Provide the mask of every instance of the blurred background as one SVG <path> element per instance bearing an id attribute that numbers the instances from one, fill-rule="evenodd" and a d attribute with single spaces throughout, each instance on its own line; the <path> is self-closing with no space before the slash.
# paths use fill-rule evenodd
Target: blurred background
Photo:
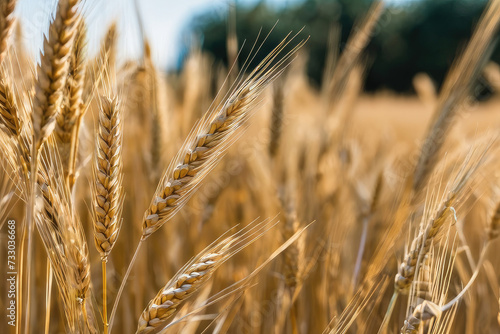
<path id="1" fill-rule="evenodd" d="M 368 10 L 371 0 L 201 0 L 178 1 L 168 0 L 125 1 L 117 0 L 105 1 L 89 0 L 86 4 L 86 14 L 89 25 L 89 53 L 96 51 L 109 23 L 116 20 L 120 28 L 119 54 L 128 59 L 140 58 L 142 49 L 141 30 L 151 43 L 153 60 L 160 69 L 168 71 L 180 71 L 193 48 L 199 48 L 211 54 L 214 63 L 227 62 L 227 34 L 229 25 L 234 25 L 237 36 L 238 50 L 246 40 L 240 59 L 245 59 L 261 28 L 265 35 L 275 26 L 261 54 L 265 54 L 291 30 L 297 31 L 304 27 L 303 35 L 311 35 L 306 47 L 308 57 L 307 66 L 307 75 L 313 86 L 320 87 L 329 38 L 333 36 L 333 31 L 340 31 L 340 46 L 341 50 L 356 20 L 360 20 Z M 486 3 L 482 0 L 389 0 L 387 9 L 378 23 L 366 52 L 367 68 L 365 90 L 370 92 L 385 89 L 401 93 L 413 93 L 412 80 L 416 73 L 425 72 L 439 86 L 454 57 L 465 44 Z M 47 8 L 55 10 L 55 0 L 21 0 L 17 9 L 19 15 L 24 22 L 24 35 L 30 50 L 36 55 L 42 44 L 41 31 L 47 31 L 48 27 Z M 491 60 L 500 60 L 500 53 L 495 51 Z M 477 96 L 486 98 L 489 92 L 487 88 Z"/>

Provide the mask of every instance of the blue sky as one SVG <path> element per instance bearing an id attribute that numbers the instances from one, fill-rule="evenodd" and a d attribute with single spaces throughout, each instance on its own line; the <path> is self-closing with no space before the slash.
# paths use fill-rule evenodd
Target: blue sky
<path id="1" fill-rule="evenodd" d="M 179 52 L 181 32 L 187 26 L 194 15 L 210 10 L 217 15 L 225 15 L 229 4 L 233 3 L 233 0 L 139 0 L 140 13 L 143 18 L 145 31 L 152 44 L 153 57 L 157 65 L 163 68 L 174 66 Z M 87 0 L 85 11 L 88 18 L 88 29 L 89 49 L 91 53 L 96 50 L 108 24 L 114 20 L 118 20 L 121 35 L 119 48 L 122 55 L 127 58 L 137 57 L 141 48 L 137 20 L 135 14 L 134 0 Z M 42 33 L 47 31 L 51 13 L 55 10 L 56 0 L 18 0 L 17 13 L 23 22 L 26 45 L 34 54 L 42 46 Z M 267 0 L 268 3 L 278 6 L 285 6 L 295 3 L 301 0 Z M 237 0 L 238 4 L 248 5 L 256 2 L 256 0 Z M 388 0 L 387 3 L 401 3 L 416 0 Z"/>

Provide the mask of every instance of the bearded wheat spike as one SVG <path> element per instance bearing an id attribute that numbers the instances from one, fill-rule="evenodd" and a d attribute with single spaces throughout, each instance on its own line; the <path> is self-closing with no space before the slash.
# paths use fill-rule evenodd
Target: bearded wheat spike
<path id="1" fill-rule="evenodd" d="M 403 293 L 407 293 L 417 272 L 422 264 L 423 258 L 428 254 L 433 242 L 438 236 L 447 219 L 453 215 L 456 220 L 456 214 L 454 206 L 464 195 L 466 185 L 471 181 L 478 167 L 484 162 L 484 158 L 490 147 L 489 144 L 478 156 L 473 149 L 465 159 L 451 187 L 447 193 L 447 197 L 442 202 L 436 211 L 434 216 L 425 224 L 420 232 L 414 239 L 403 261 L 395 278 L 395 288 L 397 292 Z"/>
<path id="2" fill-rule="evenodd" d="M 19 116 L 19 112 L 14 92 L 12 89 L 12 84 L 9 79 L 9 75 L 2 71 L 2 79 L 0 79 L 0 120 L 1 124 L 5 126 L 8 131 L 9 135 L 14 136 L 18 136 L 21 132 L 21 121 Z"/>
<path id="3" fill-rule="evenodd" d="M 179 272 L 176 277 L 163 288 L 150 303 L 141 315 L 136 333 L 144 334 L 153 332 L 155 328 L 164 325 L 167 320 L 176 312 L 181 303 L 190 297 L 194 292 L 198 291 L 203 284 L 208 281 L 220 263 L 224 258 L 225 255 L 223 251 L 216 251 L 204 255 L 188 267 L 187 270 Z"/>
<path id="4" fill-rule="evenodd" d="M 49 34 L 49 38 L 44 40 L 43 54 L 41 56 L 41 63 L 38 67 L 32 116 L 34 135 L 34 144 L 38 149 L 54 129 L 56 118 L 60 110 L 69 67 L 69 61 L 79 18 L 77 11 L 77 6 L 80 0 L 60 0 L 58 6 L 56 17 L 50 26 Z"/>
<path id="5" fill-rule="evenodd" d="M 120 107 L 116 98 L 102 97 L 100 101 L 99 118 L 99 127 L 97 133 L 95 159 L 93 175 L 93 198 L 94 236 L 95 244 L 103 260 L 105 260 L 114 245 L 121 227 L 121 215 L 123 199 L 123 195 L 122 182 L 123 178 L 122 171 L 122 152 L 123 130 L 122 117 Z"/>
<path id="6" fill-rule="evenodd" d="M 85 44 L 85 27 L 84 22 L 82 19 L 78 25 L 74 46 L 70 56 L 70 64 L 66 87 L 67 87 L 67 100 L 61 109 L 61 111 L 57 116 L 57 125 L 55 132 L 59 141 L 64 144 L 69 144 L 71 140 L 73 130 L 79 118 L 82 108 L 83 102 L 82 98 L 83 88 L 83 84 L 85 76 L 85 58 L 84 54 Z M 62 155 L 63 163 L 67 163 L 65 155 Z"/>
<path id="7" fill-rule="evenodd" d="M 2 0 L 0 3 L 0 8 L 1 12 L 0 17 L 0 64 L 2 63 L 6 56 L 9 45 L 9 41 L 11 34 L 13 30 L 15 20 L 13 14 L 16 4 L 17 0 Z"/>
<path id="8" fill-rule="evenodd" d="M 405 320 L 403 328 L 401 329 L 401 333 L 408 334 L 415 334 L 419 333 L 420 326 L 426 321 L 440 316 L 442 312 L 438 305 L 429 301 L 425 301 L 417 306 L 411 316 L 406 320 Z"/>
<path id="9" fill-rule="evenodd" d="M 202 251 L 182 268 L 177 273 L 158 293 L 150 302 L 141 315 L 138 324 L 137 334 L 142 334 L 157 333 L 165 328 L 169 323 L 170 317 L 183 305 L 180 305 L 201 288 L 212 276 L 215 271 L 226 261 L 235 254 L 257 240 L 265 233 L 276 224 L 273 220 L 266 220 L 257 224 L 252 224 L 232 235 L 214 243 Z"/>
<path id="10" fill-rule="evenodd" d="M 202 121 L 194 128 L 161 180 L 149 208 L 145 212 L 143 224 L 143 234 L 142 239 L 146 238 L 157 230 L 177 212 L 186 202 L 194 190 L 199 186 L 201 181 L 215 165 L 219 157 L 223 154 L 234 139 L 235 131 L 242 126 L 246 119 L 250 116 L 250 112 L 261 92 L 273 79 L 283 71 L 283 66 L 291 55 L 306 42 L 302 41 L 281 59 L 276 61 L 277 57 L 289 43 L 285 39 L 256 67 L 251 74 L 232 91 L 221 107 L 215 108 L 207 113 Z"/>
<path id="11" fill-rule="evenodd" d="M 433 241 L 433 239 L 438 233 L 450 215 L 450 211 L 457 198 L 457 193 L 452 191 L 447 199 L 443 203 L 433 219 L 429 223 L 426 229 L 420 232 L 416 238 L 412 242 L 410 250 L 407 254 L 403 262 L 400 266 L 399 271 L 395 279 L 395 284 L 396 290 L 403 293 L 407 293 L 410 288 L 417 269 L 417 263 L 420 256 L 425 256 L 429 251 Z"/>

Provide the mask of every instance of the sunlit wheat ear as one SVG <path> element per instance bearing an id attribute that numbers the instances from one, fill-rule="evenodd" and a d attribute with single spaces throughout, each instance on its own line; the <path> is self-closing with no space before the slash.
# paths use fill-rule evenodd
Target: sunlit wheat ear
<path id="1" fill-rule="evenodd" d="M 436 273 L 431 273 L 430 277 L 433 277 L 437 284 L 433 284 L 432 289 L 431 297 L 422 299 L 418 298 L 413 298 L 413 307 L 409 309 L 409 313 L 402 329 L 402 333 L 415 334 L 422 332 L 437 333 L 448 333 L 452 323 L 458 305 L 463 299 L 465 295 L 474 283 L 479 273 L 483 267 L 487 253 L 492 241 L 495 237 L 489 234 L 488 238 L 481 251 L 478 261 L 472 267 L 474 270 L 468 282 L 454 298 L 447 302 L 446 298 L 448 293 L 452 273 L 453 263 L 445 261 L 447 249 L 451 248 L 451 257 L 454 261 L 457 247 L 454 243 L 450 248 L 447 244 L 450 238 L 446 239 L 447 243 L 443 246 L 443 250 L 439 257 L 438 266 L 446 267 L 443 263 L 448 263 L 447 268 L 442 269 Z M 413 292 L 411 295 L 415 294 L 415 282 L 412 288 Z M 415 307 L 415 300 L 418 302 Z M 434 289 L 434 285 L 439 286 Z M 493 216 L 492 220 L 496 219 Z"/>
<path id="2" fill-rule="evenodd" d="M 25 114 L 18 104 L 15 92 L 14 92 L 11 80 L 11 75 L 6 71 L 0 71 L 0 105 L 0 129 L 6 137 L 1 139 L 0 142 L 4 154 L 5 162 L 17 173 L 11 177 L 17 182 L 17 187 L 20 191 L 20 197 L 27 201 L 27 183 L 29 178 L 30 158 L 30 147 L 31 143 L 30 138 L 30 122 L 26 120 Z"/>
<path id="3" fill-rule="evenodd" d="M 123 179 L 122 168 L 123 119 L 119 103 L 116 98 L 105 97 L 101 97 L 99 104 L 99 121 L 96 139 L 96 148 L 92 181 L 94 233 L 95 244 L 103 260 L 105 260 L 114 245 L 121 227 L 121 214 L 124 195 L 123 194 L 122 183 Z"/>
<path id="4" fill-rule="evenodd" d="M 24 180 L 24 184 L 17 186 L 26 187 L 29 177 L 31 154 L 30 149 L 32 145 L 32 126 L 29 113 L 31 107 L 18 90 L 14 81 L 15 77 L 4 65 L 0 69 L 0 129 L 4 131 L 9 137 L 14 148 L 15 154 L 15 159 L 10 159 L 11 161 L 16 161 L 12 166 L 15 170 L 19 170 L 19 177 Z M 27 188 L 26 191 L 22 191 L 22 198 L 27 201 Z"/>
<path id="5" fill-rule="evenodd" d="M 60 162 L 55 144 L 51 139 L 42 151 L 41 156 L 41 165 L 37 181 L 38 189 L 41 194 L 41 203 L 36 218 L 37 228 L 46 250 L 64 307 L 64 311 L 69 329 L 73 332 L 81 331 L 87 326 L 86 305 L 90 284 L 90 266 L 88 249 L 83 230 L 71 204 L 67 187 L 64 181 Z"/>
<path id="6" fill-rule="evenodd" d="M 58 141 L 60 153 L 65 173 L 68 172 L 70 161 L 70 153 L 72 141 L 79 139 L 74 137 L 73 133 L 81 119 L 81 114 L 83 111 L 83 102 L 82 97 L 86 66 L 85 60 L 86 30 L 84 20 L 80 20 L 77 27 L 74 46 L 71 51 L 69 62 L 70 63 L 66 85 L 64 89 L 65 94 L 60 112 L 57 116 L 57 124 L 55 130 L 56 137 Z"/>
<path id="7" fill-rule="evenodd" d="M 34 134 L 34 144 L 39 148 L 45 139 L 51 134 L 54 129 L 57 116 L 60 110 L 69 67 L 69 61 L 78 24 L 77 23 L 80 17 L 77 12 L 79 0 L 60 0 L 58 6 L 56 16 L 49 29 L 49 38 L 44 40 L 43 52 L 41 56 L 41 63 L 38 67 L 37 74 L 37 79 L 35 85 L 35 94 L 33 102 L 33 109 L 32 118 Z"/>
<path id="8" fill-rule="evenodd" d="M 485 155 L 489 148 L 481 152 L 472 151 L 466 158 L 461 167 L 455 179 L 446 194 L 443 200 L 438 200 L 432 206 L 436 208 L 426 208 L 434 212 L 432 216 L 425 217 L 424 215 L 420 230 L 411 243 L 409 250 L 406 253 L 403 261 L 395 278 L 395 290 L 401 293 L 407 293 L 411 286 L 415 275 L 418 271 L 423 259 L 430 250 L 432 245 L 440 235 L 443 227 L 449 219 L 456 219 L 456 211 L 455 207 L 461 202 L 468 193 L 466 188 L 472 181 L 479 166 L 483 164 Z"/>
<path id="9" fill-rule="evenodd" d="M 5 72 L 7 71 L 0 71 L 1 78 L 0 79 L 0 122 L 6 129 L 11 136 L 18 136 L 21 132 L 22 123 L 19 115 L 19 111 L 16 99 L 10 79 L 10 75 Z"/>
<path id="10" fill-rule="evenodd" d="M 15 19 L 13 15 L 17 0 L 2 0 L 0 3 L 0 65 L 3 61 L 7 53 L 10 41 L 10 37 L 13 30 L 14 26 Z"/>
<path id="11" fill-rule="evenodd" d="M 138 328 L 136 333 L 144 334 L 149 333 L 157 333 L 167 326 L 173 314 L 181 307 L 183 302 L 189 298 L 203 286 L 212 276 L 215 271 L 226 261 L 232 256 L 262 236 L 271 227 L 276 224 L 272 221 L 265 221 L 256 225 L 252 224 L 231 236 L 216 242 L 205 249 L 183 267 L 158 293 L 150 302 L 139 319 Z"/>
<path id="12" fill-rule="evenodd" d="M 404 325 L 401 330 L 401 333 L 408 334 L 416 334 L 420 332 L 420 328 L 423 322 L 436 318 L 441 316 L 441 311 L 438 305 L 428 301 L 424 301 L 423 303 L 418 305 L 415 309 L 411 316 L 406 320 Z"/>
<path id="13" fill-rule="evenodd" d="M 259 95 L 270 82 L 283 71 L 289 59 L 306 41 L 300 42 L 281 58 L 277 58 L 292 41 L 285 39 L 242 81 L 236 86 L 223 102 L 222 106 L 216 106 L 210 109 L 199 123 L 192 129 L 190 134 L 164 174 L 153 197 L 150 207 L 145 212 L 143 224 L 143 240 L 157 230 L 177 212 L 187 201 L 200 184 L 203 179 L 217 163 L 230 145 L 235 139 L 236 132 L 250 115 L 258 100 Z"/>
<path id="14" fill-rule="evenodd" d="M 457 253 L 458 242 L 456 232 L 451 226 L 445 231 L 446 235 L 443 241 L 432 245 L 430 251 L 426 255 L 411 287 L 408 304 L 407 315 L 400 332 L 407 334 L 417 334 L 422 330 L 429 333 L 445 333 L 444 329 L 449 326 L 456 310 L 456 306 L 444 316 L 442 316 L 444 311 L 441 307 L 446 303 L 448 295 Z"/>
<path id="15" fill-rule="evenodd" d="M 449 72 L 446 78 L 438 98 L 436 109 L 427 131 L 415 169 L 413 180 L 413 188 L 418 191 L 425 185 L 434 167 L 439 159 L 438 155 L 444 143 L 448 133 L 458 112 L 467 106 L 468 99 L 479 75 L 493 50 L 492 41 L 498 30 L 500 19 L 500 1 L 490 1 L 466 48 Z"/>

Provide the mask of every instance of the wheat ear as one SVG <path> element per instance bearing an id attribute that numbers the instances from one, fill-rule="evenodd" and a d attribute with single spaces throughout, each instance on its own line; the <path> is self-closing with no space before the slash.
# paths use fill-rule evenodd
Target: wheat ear
<path id="1" fill-rule="evenodd" d="M 107 311 L 106 270 L 107 258 L 113 247 L 120 231 L 122 222 L 121 215 L 124 200 L 122 184 L 123 179 L 122 166 L 123 121 L 120 107 L 117 98 L 102 97 L 100 101 L 99 114 L 99 123 L 96 141 L 96 148 L 92 187 L 93 201 L 94 241 L 101 258 L 103 282 L 103 308 L 104 332 L 108 333 Z"/>
<path id="2" fill-rule="evenodd" d="M 121 215 L 123 199 L 123 194 L 122 183 L 123 179 L 122 168 L 122 155 L 123 127 L 121 110 L 117 98 L 102 97 L 100 100 L 99 115 L 99 124 L 97 132 L 95 160 L 93 175 L 93 204 L 94 236 L 96 247 L 103 260 L 105 260 L 113 247 L 121 227 Z"/>
<path id="3" fill-rule="evenodd" d="M 473 273 L 469 281 L 463 289 L 450 301 L 443 305 L 441 302 L 437 303 L 427 300 L 425 300 L 416 306 L 412 313 L 407 317 L 401 330 L 402 333 L 407 334 L 416 334 L 420 332 L 421 325 L 432 319 L 440 320 L 442 314 L 451 311 L 453 317 L 458 304 L 463 298 L 466 292 L 468 291 L 475 281 L 483 265 L 490 246 L 493 239 L 489 238 L 481 251 L 480 256 Z M 443 290 L 448 289 L 449 281 L 451 277 L 451 270 L 448 269 L 449 274 L 444 278 L 440 277 L 438 278 L 446 283 L 440 282 L 441 286 L 446 286 Z M 447 291 L 442 293 L 445 297 Z M 435 323 L 432 327 L 436 327 Z M 445 276 L 442 273 L 441 276 Z"/>
<path id="4" fill-rule="evenodd" d="M 422 263 L 423 258 L 428 254 L 433 243 L 438 236 L 448 218 L 452 217 L 456 220 L 456 211 L 454 206 L 463 198 L 466 185 L 470 182 L 475 172 L 483 160 L 486 149 L 481 156 L 475 158 L 477 161 L 472 161 L 473 157 L 473 152 L 467 157 L 462 166 L 451 189 L 447 193 L 445 199 L 440 203 L 434 215 L 428 222 L 423 222 L 425 224 L 417 236 L 412 241 L 410 248 L 407 252 L 403 261 L 395 278 L 395 288 L 398 293 L 408 293 L 415 276 L 418 272 Z"/>
<path id="5" fill-rule="evenodd" d="M 13 139 L 12 143 L 14 143 L 16 155 L 9 161 L 12 167 L 20 172 L 17 176 L 22 182 L 23 186 L 29 186 L 31 153 L 30 152 L 31 143 L 30 132 L 30 122 L 23 117 L 24 114 L 20 108 L 22 104 L 18 104 L 18 100 L 12 85 L 11 76 L 7 71 L 0 71 L 0 75 L 2 75 L 2 79 L 0 79 L 0 127 L 3 126 L 9 138 Z M 28 194 L 28 189 L 23 189 L 22 194 L 25 200 L 30 200 L 26 197 Z"/>
<path id="6" fill-rule="evenodd" d="M 32 118 L 33 118 L 34 143 L 38 149 L 54 129 L 56 118 L 60 111 L 63 95 L 69 68 L 69 60 L 73 46 L 74 38 L 78 27 L 77 22 L 79 18 L 77 11 L 78 0 L 60 0 L 56 16 L 50 27 L 48 40 L 45 38 L 41 64 L 38 68 L 35 89 Z"/>
<path id="7" fill-rule="evenodd" d="M 252 224 L 231 236 L 215 242 L 202 251 L 182 268 L 177 273 L 158 293 L 150 302 L 139 318 L 137 334 L 148 334 L 157 333 L 164 329 L 168 324 L 171 317 L 182 305 L 188 298 L 201 289 L 204 284 L 210 279 L 217 268 L 235 254 L 257 240 L 268 230 L 277 224 L 272 220 L 267 220 L 261 223 Z"/>
<path id="8" fill-rule="evenodd" d="M 85 57 L 86 35 L 86 30 L 84 20 L 80 20 L 77 28 L 74 46 L 70 55 L 70 66 L 65 90 L 67 91 L 66 98 L 60 112 L 57 117 L 57 125 L 55 131 L 58 140 L 60 153 L 63 163 L 63 167 L 67 181 L 71 188 L 74 183 L 75 173 L 76 155 L 78 147 L 78 140 L 80 125 L 84 110 L 84 106 L 82 98 L 86 67 Z"/>
<path id="9" fill-rule="evenodd" d="M 446 326 L 446 318 L 441 318 L 441 310 L 439 304 L 443 304 L 447 296 L 457 253 L 456 232 L 452 233 L 451 226 L 448 229 L 446 239 L 438 248 L 437 244 L 431 245 L 431 249 L 425 256 L 411 288 L 406 318 L 401 332 L 405 333 L 418 334 L 421 323 L 432 318 L 436 318 L 437 322 L 432 326 L 437 329 L 442 326 Z M 440 331 L 436 330 L 430 332 L 437 333 Z M 451 255 L 446 255 L 449 250 Z"/>
<path id="10" fill-rule="evenodd" d="M 4 60 L 8 50 L 10 37 L 13 30 L 15 19 L 13 14 L 17 1 L 18 0 L 2 0 L 0 3 L 0 57 L 0 64 L 2 64 Z"/>
<path id="11" fill-rule="evenodd" d="M 299 48 L 303 45 L 304 41 L 300 42 L 293 50 L 275 64 L 273 63 L 289 42 L 283 40 L 251 73 L 247 78 L 233 90 L 222 106 L 207 113 L 204 118 L 193 130 L 163 176 L 155 193 L 152 201 L 144 216 L 142 238 L 145 239 L 157 230 L 175 214 L 186 202 L 203 179 L 218 161 L 218 157 L 225 152 L 232 141 L 236 132 L 243 124 L 248 117 L 259 95 L 268 84 L 283 70 L 282 66 L 288 58 Z"/>
<path id="12" fill-rule="evenodd" d="M 10 80 L 10 76 L 4 71 L 1 72 L 2 77 L 0 80 L 0 124 L 4 125 L 7 130 L 11 136 L 18 136 L 21 132 L 22 123 L 19 115 L 19 111 L 16 100 L 14 92 L 12 88 L 12 83 Z"/>

